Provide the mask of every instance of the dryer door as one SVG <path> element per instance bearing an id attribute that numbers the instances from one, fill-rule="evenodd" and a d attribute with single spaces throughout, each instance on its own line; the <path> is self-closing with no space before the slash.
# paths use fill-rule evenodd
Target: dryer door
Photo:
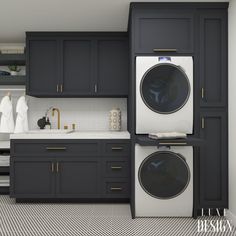
<path id="1" fill-rule="evenodd" d="M 160 63 L 162 64 L 156 65 L 148 70 L 144 75 L 141 81 L 140 86 L 140 90 L 141 96 L 143 100 L 147 107 L 154 111 L 158 113 L 167 114 L 173 113 L 180 109 L 184 106 L 188 99 L 190 94 L 190 86 L 188 78 L 184 71 L 181 68 L 170 63 Z"/>
<path id="2" fill-rule="evenodd" d="M 185 190 L 189 183 L 190 179 L 190 171 L 188 166 L 183 156 L 179 154 L 168 151 L 159 151 L 150 155 L 142 162 L 140 166 L 138 176 L 139 174 L 139 180 L 140 184 L 144 190 L 146 192 L 153 197 L 161 199 L 168 199 L 173 198 L 181 194 Z"/>

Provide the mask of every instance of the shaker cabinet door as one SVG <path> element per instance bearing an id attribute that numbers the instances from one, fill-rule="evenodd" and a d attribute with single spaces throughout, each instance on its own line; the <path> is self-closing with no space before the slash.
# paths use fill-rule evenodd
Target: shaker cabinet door
<path id="1" fill-rule="evenodd" d="M 94 61 L 93 63 L 94 57 L 92 47 L 92 40 L 86 39 L 79 39 L 75 40 L 65 39 L 63 42 L 63 53 L 62 61 L 63 79 L 61 91 L 63 95 L 91 95 L 94 91 L 94 82 L 93 73 Z"/>
<path id="2" fill-rule="evenodd" d="M 10 157 L 12 158 L 11 167 L 11 197 L 22 198 L 50 198 L 55 197 L 55 177 L 54 173 L 55 169 L 52 159 L 43 160 L 40 158 L 28 158 Z"/>
<path id="3" fill-rule="evenodd" d="M 227 139 L 228 136 L 227 131 L 227 117 L 225 112 L 205 111 L 207 112 L 201 112 L 201 129 L 200 133 L 201 137 L 204 141 L 204 145 L 200 147 L 200 206 L 203 208 L 228 208 L 228 162 Z"/>
<path id="4" fill-rule="evenodd" d="M 56 164 L 57 174 L 57 197 L 61 198 L 65 197 L 72 198 L 70 197 L 86 198 L 84 197 L 91 198 L 98 197 L 100 189 L 101 175 L 100 166 L 100 162 L 99 158 L 95 157 L 96 158 L 85 157 L 87 158 L 79 158 L 58 159 Z"/>
<path id="5" fill-rule="evenodd" d="M 129 73 L 129 69 L 128 52 L 129 54 L 128 45 L 128 39 L 111 39 L 97 40 L 97 94 L 103 95 L 118 96 L 127 96 L 128 94 Z"/>
<path id="6" fill-rule="evenodd" d="M 223 107 L 227 105 L 227 15 L 226 11 L 214 10 L 210 10 L 208 11 L 202 11 L 200 14 L 200 34 L 199 38 L 200 46 L 200 56 L 199 60 L 200 66 L 199 70 L 200 72 L 201 100 L 200 103 L 201 107 Z"/>
<path id="7" fill-rule="evenodd" d="M 166 52 L 171 53 L 175 52 L 180 53 L 192 53 L 194 49 L 193 41 L 194 14 L 190 10 L 186 11 L 178 9 L 170 9 L 166 10 L 154 9 L 148 8 L 150 9 L 134 10 L 133 16 L 134 14 L 134 24 L 133 28 L 134 32 L 133 36 L 134 38 L 134 47 L 135 53 L 151 53 Z"/>
<path id="8" fill-rule="evenodd" d="M 27 94 L 35 96 L 52 96 L 58 94 L 59 78 L 59 42 L 55 39 L 45 38 L 43 39 L 37 39 L 27 40 L 27 58 L 26 62 L 27 78 Z"/>

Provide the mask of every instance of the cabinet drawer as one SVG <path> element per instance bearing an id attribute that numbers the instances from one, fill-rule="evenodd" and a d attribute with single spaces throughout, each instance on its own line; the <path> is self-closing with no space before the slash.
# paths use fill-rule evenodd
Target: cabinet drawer
<path id="1" fill-rule="evenodd" d="M 106 160 L 103 166 L 104 166 L 104 177 L 128 177 L 130 172 L 129 167 L 129 162 L 124 160 L 122 161 L 113 161 Z"/>
<path id="2" fill-rule="evenodd" d="M 130 186 L 128 180 L 129 179 L 118 179 L 114 180 L 110 179 L 112 180 L 105 180 L 105 184 L 104 182 L 105 188 L 105 194 L 111 196 L 111 197 L 114 196 L 114 197 L 123 195 L 125 197 L 129 197 L 130 191 Z"/>
<path id="3" fill-rule="evenodd" d="M 100 146 L 98 141 L 82 141 L 78 142 L 72 141 L 69 142 L 64 140 L 59 140 L 55 141 L 49 140 L 45 140 L 40 142 L 30 140 L 18 141 L 14 141 L 14 139 L 11 143 L 11 155 L 38 156 L 36 155 L 51 156 L 59 155 L 76 156 L 95 156 L 99 155 L 100 151 Z"/>
<path id="4" fill-rule="evenodd" d="M 130 151 L 130 143 L 128 142 L 120 142 L 114 141 L 116 142 L 108 141 L 110 142 L 105 142 L 104 147 L 104 155 L 107 156 L 122 156 L 129 155 Z"/>

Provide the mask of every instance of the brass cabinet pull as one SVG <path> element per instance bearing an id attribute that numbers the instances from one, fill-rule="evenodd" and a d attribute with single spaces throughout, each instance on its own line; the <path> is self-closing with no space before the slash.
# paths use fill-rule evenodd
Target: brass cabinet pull
<path id="1" fill-rule="evenodd" d="M 66 147 L 46 147 L 46 150 L 55 150 L 53 151 L 60 150 L 66 150 Z"/>
<path id="2" fill-rule="evenodd" d="M 123 150 L 123 147 L 112 147 L 112 150 Z"/>
<path id="3" fill-rule="evenodd" d="M 201 128 L 204 129 L 205 127 L 205 120 L 203 116 L 201 119 Z"/>
<path id="4" fill-rule="evenodd" d="M 63 91 L 63 85 L 61 83 L 60 88 L 61 94 Z"/>
<path id="5" fill-rule="evenodd" d="M 57 94 L 59 91 L 59 85 L 57 83 Z"/>
<path id="6" fill-rule="evenodd" d="M 159 145 L 187 145 L 187 142 L 177 142 L 179 143 L 175 142 L 177 143 L 173 142 L 160 142 Z"/>
<path id="7" fill-rule="evenodd" d="M 118 170 L 122 169 L 122 167 L 120 166 L 111 166 L 111 169 Z"/>
<path id="8" fill-rule="evenodd" d="M 172 49 L 169 48 L 168 50 L 167 48 L 165 49 L 166 48 L 160 49 L 155 48 L 154 47 L 153 52 L 177 52 L 177 49 L 172 48 Z"/>
<path id="9" fill-rule="evenodd" d="M 203 100 L 204 96 L 204 92 L 205 92 L 203 87 L 202 89 L 201 87 L 201 97 Z"/>
<path id="10" fill-rule="evenodd" d="M 57 161 L 56 166 L 56 171 L 58 174 L 59 170 L 59 163 Z"/>
<path id="11" fill-rule="evenodd" d="M 121 191 L 124 190 L 120 187 L 111 187 L 110 190 L 113 191 Z"/>
<path id="12" fill-rule="evenodd" d="M 51 163 L 51 172 L 54 172 L 54 163 Z"/>

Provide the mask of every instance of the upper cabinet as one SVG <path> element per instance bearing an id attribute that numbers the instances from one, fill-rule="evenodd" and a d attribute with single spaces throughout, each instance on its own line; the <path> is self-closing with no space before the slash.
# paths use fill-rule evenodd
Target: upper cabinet
<path id="1" fill-rule="evenodd" d="M 127 41 L 121 38 L 114 38 L 112 39 L 99 39 L 97 42 L 97 93 L 99 94 L 110 95 L 115 94 L 120 95 L 124 95 L 124 96 L 128 94 L 128 81 L 129 65 L 128 54 L 129 50 Z"/>
<path id="2" fill-rule="evenodd" d="M 128 65 L 129 67 L 128 58 L 129 53 L 128 42 L 128 38 L 126 33 L 113 33 L 27 33 L 27 94 L 32 96 L 45 97 L 87 97 L 91 96 L 104 97 L 124 97 L 128 96 L 128 80 L 129 74 Z"/>
<path id="3" fill-rule="evenodd" d="M 63 74 L 63 78 L 61 82 L 62 90 L 63 95 L 77 95 L 75 94 L 84 95 L 88 95 L 93 94 L 94 90 L 93 91 L 94 85 L 93 78 L 93 74 L 94 62 L 93 64 L 94 53 L 92 49 L 92 40 L 86 39 L 77 40 L 73 39 L 66 39 L 68 40 L 63 40 L 62 47 L 62 69 L 61 73 Z"/>
<path id="4" fill-rule="evenodd" d="M 200 103 L 201 107 L 222 107 L 226 106 L 227 102 L 227 11 L 223 10 L 214 10 L 203 10 L 199 11 L 199 17 L 200 21 L 199 30 L 199 71 L 200 75 L 201 97 L 201 101 Z"/>
<path id="5" fill-rule="evenodd" d="M 27 80 L 27 92 L 30 94 L 34 94 L 35 96 L 40 95 L 48 95 L 46 94 L 56 95 L 58 91 L 59 81 L 58 82 L 59 76 L 59 44 L 57 39 L 51 39 L 47 39 L 39 40 L 32 40 L 28 41 L 27 48 L 27 64 L 26 68 Z"/>
<path id="6" fill-rule="evenodd" d="M 140 8 L 138 3 L 131 6 L 132 30 L 134 49 L 133 49 L 135 53 L 161 53 L 165 52 L 170 53 L 193 53 L 194 49 L 194 34 L 193 30 L 194 22 L 194 15 L 191 10 L 175 9 L 164 9 L 160 8 L 156 9 L 151 6 L 147 7 Z"/>

